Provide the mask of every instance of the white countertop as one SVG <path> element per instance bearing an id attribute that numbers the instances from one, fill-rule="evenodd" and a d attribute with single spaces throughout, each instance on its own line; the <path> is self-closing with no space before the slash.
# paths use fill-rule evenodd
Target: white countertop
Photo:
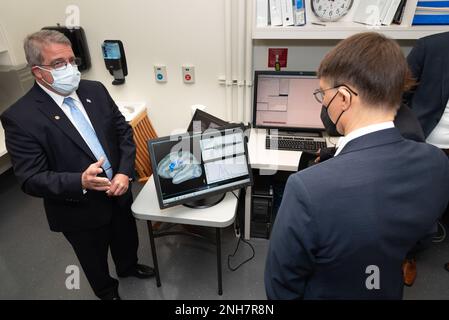
<path id="1" fill-rule="evenodd" d="M 0 157 L 1 157 L 6 154 L 7 154 L 7 151 L 5 143 L 5 136 L 3 128 L 0 122 Z"/>
<path id="2" fill-rule="evenodd" d="M 146 103 L 144 102 L 140 102 L 120 101 L 115 101 L 120 111 L 124 116 L 126 121 L 129 122 L 134 119 L 135 115 L 136 117 L 140 112 L 146 108 Z"/>
<path id="3" fill-rule="evenodd" d="M 266 135 L 266 129 L 262 129 L 252 128 L 248 145 L 249 160 L 252 168 L 255 169 L 288 171 L 297 171 L 299 162 L 302 152 L 298 151 L 290 151 L 266 149 L 265 145 Z M 328 142 L 328 146 L 331 141 L 331 145 L 335 144 L 339 138 L 337 137 L 331 137 L 324 135 Z"/>
<path id="4" fill-rule="evenodd" d="M 219 203 L 211 207 L 203 209 L 194 209 L 179 205 L 169 208 L 160 210 L 153 177 L 152 175 L 141 191 L 137 196 L 132 206 L 132 212 L 137 219 L 174 223 L 195 225 L 221 228 L 229 226 L 234 222 L 237 205 L 237 198 L 231 192 L 227 192 L 224 199 Z"/>
<path id="5" fill-rule="evenodd" d="M 261 129 L 253 128 L 251 131 L 250 137 L 248 145 L 249 159 L 252 168 L 255 169 L 278 170 L 285 171 L 297 171 L 299 162 L 302 152 L 292 151 L 271 150 L 265 148 L 266 138 L 266 129 Z"/>

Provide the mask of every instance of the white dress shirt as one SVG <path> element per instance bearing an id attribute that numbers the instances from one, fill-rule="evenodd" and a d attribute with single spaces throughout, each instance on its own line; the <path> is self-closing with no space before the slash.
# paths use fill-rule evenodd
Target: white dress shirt
<path id="1" fill-rule="evenodd" d="M 40 87 L 50 96 L 61 109 L 75 127 L 82 137 L 91 150 L 92 149 L 83 135 L 78 128 L 76 123 L 74 123 L 69 106 L 64 103 L 65 96 L 60 95 L 46 88 L 41 84 L 37 82 Z M 75 91 L 67 97 L 71 97 L 73 99 L 76 106 L 82 113 L 92 127 L 93 128 L 92 124 L 82 103 Z"/>
<path id="2" fill-rule="evenodd" d="M 351 132 L 347 135 L 341 138 L 338 142 L 337 148 L 336 152 L 334 156 L 337 156 L 346 145 L 349 141 L 353 140 L 362 136 L 368 134 L 378 131 L 387 129 L 395 127 L 393 121 L 386 121 L 388 122 L 384 122 L 376 124 L 371 125 L 357 129 Z"/>
<path id="3" fill-rule="evenodd" d="M 62 110 L 80 134 L 83 139 L 89 147 L 92 151 L 92 149 L 88 142 L 78 128 L 76 123 L 74 123 L 69 106 L 64 103 L 65 96 L 60 95 L 48 89 L 38 82 L 37 82 L 40 87 L 49 95 Z M 92 124 L 87 114 L 83 105 L 75 91 L 68 96 L 72 98 L 77 108 L 79 108 L 82 113 L 92 127 L 93 128 Z M 87 190 L 83 188 L 82 190 L 83 194 L 87 194 Z"/>
<path id="4" fill-rule="evenodd" d="M 441 149 L 449 149 L 449 100 L 439 122 L 429 135 L 426 140 L 426 142 L 435 146 Z"/>

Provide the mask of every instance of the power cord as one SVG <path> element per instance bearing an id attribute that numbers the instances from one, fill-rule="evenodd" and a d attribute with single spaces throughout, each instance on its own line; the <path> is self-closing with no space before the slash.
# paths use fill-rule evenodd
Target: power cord
<path id="1" fill-rule="evenodd" d="M 231 271 L 235 271 L 239 269 L 242 265 L 248 262 L 254 258 L 255 256 L 255 252 L 254 248 L 247 240 L 243 239 L 242 240 L 242 236 L 240 236 L 235 250 L 233 254 L 232 255 L 228 255 L 228 267 Z M 231 258 L 234 257 L 239 248 L 240 242 L 242 242 L 246 244 L 251 248 L 252 252 L 252 253 L 251 257 L 248 258 L 235 267 L 232 267 L 230 261 Z"/>
<path id="2" fill-rule="evenodd" d="M 242 236 L 240 232 L 240 227 L 238 224 L 238 219 L 236 220 L 237 224 L 236 228 L 238 231 L 238 242 L 233 254 L 229 255 L 227 261 L 229 270 L 234 271 L 238 270 L 242 265 L 248 262 L 254 258 L 255 256 L 255 250 L 251 243 L 250 243 L 246 240 L 242 238 Z M 248 258 L 239 264 L 235 267 L 232 267 L 231 264 L 230 260 L 234 257 L 237 252 L 240 245 L 240 241 L 246 244 L 250 247 L 252 252 L 251 257 Z M 238 201 L 240 200 L 238 196 L 232 190 L 232 194 L 236 197 Z"/>

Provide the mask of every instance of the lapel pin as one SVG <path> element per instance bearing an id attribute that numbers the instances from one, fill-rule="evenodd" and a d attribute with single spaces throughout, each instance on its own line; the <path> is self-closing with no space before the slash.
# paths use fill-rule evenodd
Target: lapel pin
<path id="1" fill-rule="evenodd" d="M 87 99 L 85 100 L 89 103 L 91 103 L 93 102 L 89 99 Z"/>
<path id="2" fill-rule="evenodd" d="M 56 116 L 54 117 L 56 120 L 60 120 L 60 116 Z"/>

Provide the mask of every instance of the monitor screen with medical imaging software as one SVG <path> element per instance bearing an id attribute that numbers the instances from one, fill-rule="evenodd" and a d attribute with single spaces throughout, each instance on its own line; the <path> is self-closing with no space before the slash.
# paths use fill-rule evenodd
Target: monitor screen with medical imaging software
<path id="1" fill-rule="evenodd" d="M 253 113 L 253 125 L 257 128 L 263 128 L 284 129 L 302 131 L 323 131 L 324 127 L 320 118 L 321 106 L 316 100 L 313 95 L 314 90 L 319 89 L 319 81 L 315 72 L 301 71 L 255 71 L 254 88 Z"/>
<path id="2" fill-rule="evenodd" d="M 192 207 L 210 206 L 207 202 L 215 198 L 221 200 L 226 192 L 252 185 L 252 173 L 248 161 L 248 153 L 242 125 L 230 125 L 219 129 L 209 129 L 202 133 L 187 133 L 148 140 L 148 146 L 153 172 L 154 180 L 160 208 L 162 209 L 181 204 Z"/>

